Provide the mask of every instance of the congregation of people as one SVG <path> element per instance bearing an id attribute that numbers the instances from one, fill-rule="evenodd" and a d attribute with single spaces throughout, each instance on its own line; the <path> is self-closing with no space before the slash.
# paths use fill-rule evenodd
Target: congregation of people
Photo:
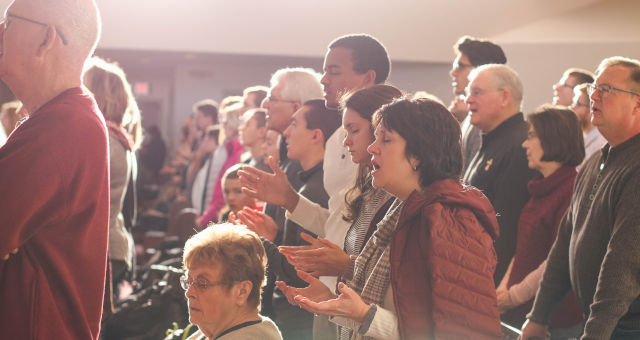
<path id="1" fill-rule="evenodd" d="M 117 63 L 93 55 L 101 32 L 100 14 L 94 0 L 15 0 L 6 11 L 0 30 L 0 77 L 18 99 L 1 105 L 0 148 L 0 233 L 0 339 L 102 339 L 101 325 L 139 290 L 136 270 L 162 242 L 179 247 L 182 265 L 179 283 L 188 307 L 184 313 L 194 328 L 188 340 L 215 339 L 511 339 L 516 329 L 520 339 L 640 339 L 640 208 L 640 60 L 616 56 L 604 59 L 594 70 L 568 68 L 551 87 L 550 100 L 531 112 L 522 112 L 525 86 L 499 44 L 467 35 L 454 42 L 450 75 L 455 98 L 448 106 L 427 91 L 408 92 L 388 82 L 392 67 L 389 52 L 381 41 L 368 34 L 346 34 L 317 49 L 325 54 L 322 72 L 303 67 L 288 67 L 272 71 L 268 85 L 256 84 L 226 98 L 198 100 L 182 126 L 179 144 L 166 156 L 167 148 L 158 126 L 142 127 L 143 116 L 124 71 Z M 160 243 L 148 244 L 162 230 Z"/>

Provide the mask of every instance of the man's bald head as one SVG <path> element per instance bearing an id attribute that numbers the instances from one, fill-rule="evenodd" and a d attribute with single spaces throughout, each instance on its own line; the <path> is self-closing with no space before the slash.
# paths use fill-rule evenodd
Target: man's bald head
<path id="1" fill-rule="evenodd" d="M 66 58 L 70 58 L 68 61 L 75 64 L 79 62 L 84 63 L 93 53 L 95 49 L 100 35 L 101 27 L 101 21 L 97 6 L 94 0 L 15 0 L 8 11 L 18 11 L 24 15 L 28 15 L 34 19 L 53 26 L 56 30 L 57 34 L 63 37 L 67 44 L 61 50 L 61 54 Z"/>
<path id="2" fill-rule="evenodd" d="M 66 89 L 80 86 L 82 82 L 82 75 L 85 63 L 95 49 L 100 32 L 100 20 L 95 0 L 14 0 L 5 13 L 8 26 L 0 26 L 0 76 L 13 92 L 25 105 L 29 111 L 33 112 Z"/>

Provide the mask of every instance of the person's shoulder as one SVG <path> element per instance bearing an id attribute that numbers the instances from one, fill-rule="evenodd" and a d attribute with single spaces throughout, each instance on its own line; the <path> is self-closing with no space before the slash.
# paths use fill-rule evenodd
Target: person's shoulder
<path id="1" fill-rule="evenodd" d="M 275 340 L 282 340 L 282 336 L 278 328 L 274 322 L 269 318 L 261 315 L 262 321 L 259 325 L 260 331 L 256 335 L 260 335 L 259 339 Z M 258 327 L 255 328 L 258 329 Z"/>
<path id="2" fill-rule="evenodd" d="M 60 137 L 83 134 L 87 137 L 106 134 L 106 127 L 100 111 L 94 99 L 85 91 L 80 88 L 73 88 L 64 92 L 41 108 L 32 118 L 36 118 L 47 126 L 48 129 L 64 135 Z"/>
<path id="3" fill-rule="evenodd" d="M 239 330 L 226 334 L 218 339 L 221 340 L 242 340 L 249 339 L 272 340 L 283 340 L 279 330 L 273 321 L 267 317 L 262 316 L 262 321 L 253 325 L 239 329 Z M 197 337 L 195 340 L 199 340 Z"/>

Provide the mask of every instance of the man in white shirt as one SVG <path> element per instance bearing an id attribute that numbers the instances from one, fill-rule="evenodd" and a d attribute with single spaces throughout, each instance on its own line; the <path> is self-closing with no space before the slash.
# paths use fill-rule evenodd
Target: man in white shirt
<path id="1" fill-rule="evenodd" d="M 284 177 L 261 172 L 244 173 L 243 184 L 249 189 L 248 193 L 262 200 L 283 206 L 287 211 L 287 217 L 312 232 L 342 247 L 349 224 L 342 217 L 344 213 L 346 191 L 354 185 L 357 171 L 357 167 L 351 160 L 343 143 L 345 132 L 343 128 L 339 128 L 327 139 L 323 166 L 324 172 L 324 187 L 329 196 L 328 210 L 299 195 Z M 391 64 L 386 48 L 374 37 L 364 34 L 341 36 L 330 43 L 324 61 L 322 83 L 324 90 L 325 105 L 329 108 L 338 108 L 341 96 L 349 92 L 385 82 L 390 72 Z M 336 277 L 321 277 L 322 282 L 332 289 L 336 286 Z M 314 336 L 324 336 L 318 333 L 318 327 L 314 324 Z"/>

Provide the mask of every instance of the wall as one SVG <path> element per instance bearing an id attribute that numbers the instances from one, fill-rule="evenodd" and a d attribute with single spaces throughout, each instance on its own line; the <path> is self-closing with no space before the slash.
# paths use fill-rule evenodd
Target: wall
<path id="1" fill-rule="evenodd" d="M 577 67 L 595 71 L 600 61 L 607 57 L 620 55 L 640 60 L 640 44 L 624 43 L 577 43 L 573 44 L 547 43 L 529 44 L 519 43 L 517 44 L 507 44 L 503 46 L 508 59 L 508 64 L 518 72 L 524 84 L 524 113 L 531 112 L 538 106 L 545 103 L 550 103 L 552 99 L 552 85 L 558 82 L 565 69 L 572 67 Z"/>

